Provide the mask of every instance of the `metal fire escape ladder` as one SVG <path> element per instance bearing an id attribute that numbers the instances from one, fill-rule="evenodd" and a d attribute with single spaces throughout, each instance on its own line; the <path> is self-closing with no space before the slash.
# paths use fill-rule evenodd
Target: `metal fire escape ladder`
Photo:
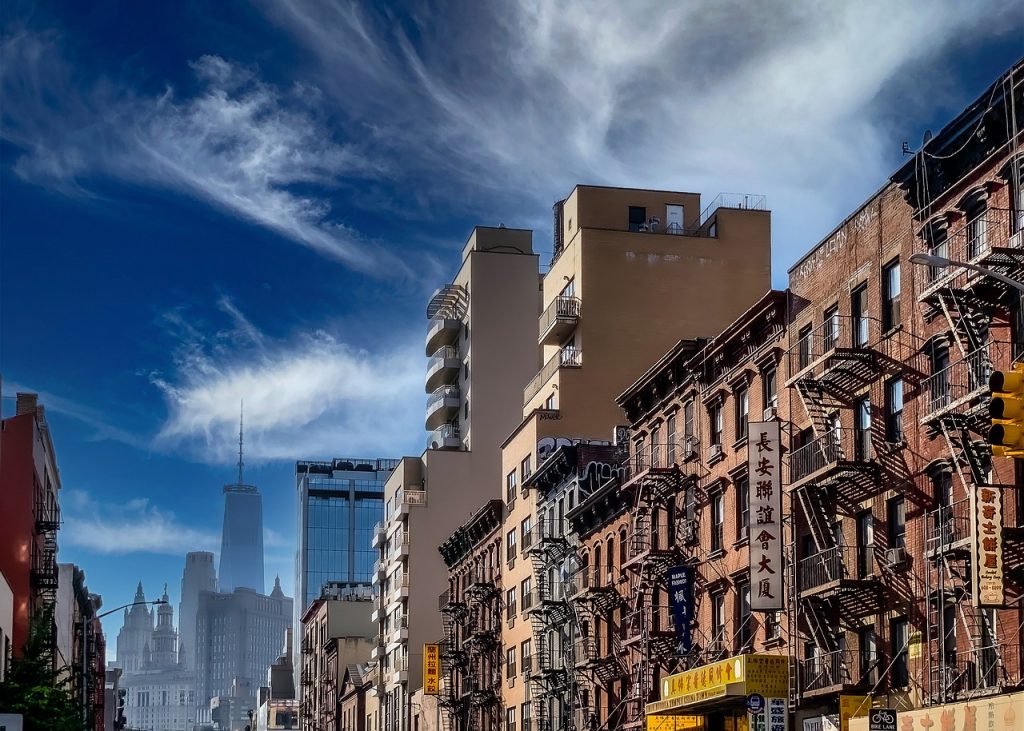
<path id="1" fill-rule="evenodd" d="M 951 413 L 942 417 L 939 422 L 940 429 L 947 443 L 952 460 L 960 477 L 962 484 L 969 486 L 962 468 L 964 462 L 968 465 L 974 486 L 985 483 L 987 456 L 983 450 L 987 449 L 972 438 L 967 417 L 962 414 Z"/>
<path id="2" fill-rule="evenodd" d="M 827 434 L 832 430 L 829 418 L 831 412 L 843 406 L 844 402 L 825 390 L 819 381 L 809 376 L 802 376 L 794 384 L 806 413 L 810 419 L 815 437 L 820 437 Z"/>
<path id="3" fill-rule="evenodd" d="M 988 328 L 989 317 L 982 311 L 981 304 L 976 297 L 960 290 L 950 288 L 941 290 L 936 293 L 940 308 L 947 321 L 948 325 L 962 357 L 966 357 L 984 343 L 983 333 Z"/>

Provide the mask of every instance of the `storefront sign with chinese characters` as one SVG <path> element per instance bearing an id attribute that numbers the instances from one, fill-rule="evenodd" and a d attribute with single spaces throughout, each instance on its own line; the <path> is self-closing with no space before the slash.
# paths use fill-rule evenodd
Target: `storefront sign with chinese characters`
<path id="1" fill-rule="evenodd" d="M 425 695 L 439 695 L 440 669 L 439 645 L 435 644 L 425 644 L 423 654 L 423 691 Z"/>
<path id="2" fill-rule="evenodd" d="M 690 652 L 692 648 L 692 629 L 694 602 L 693 579 L 694 572 L 691 566 L 680 565 L 668 569 L 667 576 L 671 606 L 676 633 L 679 653 L 684 655 Z"/>
<path id="3" fill-rule="evenodd" d="M 975 602 L 977 606 L 988 607 L 1000 607 L 1005 605 L 1004 589 L 1002 532 L 1003 528 L 1002 511 L 1002 497 L 1000 489 L 990 486 L 975 486 L 974 491 L 974 548 Z"/>
<path id="4" fill-rule="evenodd" d="M 783 548 L 784 542 L 782 516 L 780 437 L 780 422 L 750 422 L 749 427 L 748 458 L 749 498 L 749 519 L 751 603 L 751 610 L 772 611 L 783 609 Z"/>

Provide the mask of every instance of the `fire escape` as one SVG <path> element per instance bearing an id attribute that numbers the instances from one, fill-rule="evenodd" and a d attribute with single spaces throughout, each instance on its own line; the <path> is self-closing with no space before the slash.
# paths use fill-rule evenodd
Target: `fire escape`
<path id="1" fill-rule="evenodd" d="M 926 321 L 942 321 L 949 347 L 933 352 L 933 373 L 924 383 L 925 408 L 921 421 L 929 437 L 943 439 L 951 472 L 940 480 L 943 494 L 935 495 L 935 507 L 927 517 L 927 551 L 930 569 L 926 572 L 928 659 L 928 701 L 940 704 L 1021 684 L 1020 673 L 1011 678 L 1007 668 L 1017 668 L 1019 646 L 1001 644 L 995 625 L 995 612 L 975 607 L 972 600 L 972 562 L 970 494 L 987 483 L 992 455 L 985 439 L 989 423 L 987 403 L 989 377 L 996 366 L 1005 367 L 1022 353 L 1019 344 L 992 340 L 989 330 L 1001 309 L 1006 308 L 1012 295 L 1009 286 L 986 273 L 933 267 L 919 298 Z M 961 225 L 940 238 L 942 250 L 949 259 L 971 263 L 1019 281 L 1024 280 L 1024 241 L 1020 232 L 1011 236 L 1011 211 L 991 208 L 961 220 Z M 1006 560 L 1020 552 L 1019 530 L 1004 529 Z"/>
<path id="2" fill-rule="evenodd" d="M 691 477 L 680 465 L 696 455 L 695 445 L 654 444 L 630 455 L 622 488 L 629 495 L 632 505 L 632 530 L 629 541 L 628 558 L 622 568 L 630 577 L 631 602 L 625 613 L 623 647 L 626 651 L 631 672 L 628 727 L 643 724 L 645 704 L 655 699 L 658 680 L 664 675 L 674 671 L 678 663 L 676 639 L 668 604 L 667 569 L 688 560 L 679 541 L 675 540 L 673 520 L 676 500 Z"/>
<path id="3" fill-rule="evenodd" d="M 466 722 L 465 731 L 486 731 L 499 728 L 500 680 L 500 653 L 501 599 L 496 570 L 485 566 L 477 566 L 471 572 L 463 594 L 465 602 L 465 620 L 462 626 L 462 638 L 461 649 L 466 655 L 466 662 L 461 685 L 457 690 L 459 703 L 464 710 Z"/>
<path id="4" fill-rule="evenodd" d="M 797 691 L 805 697 L 869 690 L 878 680 L 880 660 L 875 650 L 860 648 L 856 654 L 845 647 L 845 630 L 857 627 L 861 618 L 880 611 L 884 603 L 880 569 L 890 571 L 904 565 L 906 553 L 897 548 L 877 552 L 874 543 L 847 545 L 837 524 L 838 515 L 856 515 L 860 504 L 887 488 L 902 485 L 910 478 L 896 444 L 889 443 L 888 425 L 873 425 L 871 401 L 853 398 L 887 377 L 900 373 L 908 380 L 918 376 L 908 365 L 916 359 L 905 343 L 909 336 L 879 337 L 881 323 L 865 316 L 826 315 L 824 323 L 802 336 L 787 354 L 790 376 L 787 386 L 795 391 L 812 426 L 789 455 L 789 482 L 796 520 L 806 526 L 814 545 L 796 546 L 796 560 L 791 562 L 799 615 L 814 651 L 798 663 Z M 844 413 L 854 426 L 844 426 Z"/>
<path id="5" fill-rule="evenodd" d="M 442 709 L 441 718 L 443 731 L 461 731 L 467 728 L 467 709 L 461 693 L 461 680 L 469 675 L 469 655 L 463 648 L 464 627 L 469 615 L 469 609 L 465 602 L 459 601 L 450 591 L 446 591 L 439 597 L 439 609 L 442 617 L 443 637 L 440 649 L 441 679 L 438 701 Z"/>
<path id="6" fill-rule="evenodd" d="M 531 559 L 533 590 L 532 604 L 526 611 L 532 626 L 532 668 L 529 676 L 534 718 L 538 731 L 549 731 L 553 728 L 572 729 L 573 720 L 566 710 L 573 706 L 568 697 L 577 690 L 573 656 L 568 633 L 570 626 L 571 608 L 567 600 L 562 574 L 566 559 L 572 551 L 566 536 L 564 521 L 551 517 L 539 517 L 523 550 Z"/>
<path id="7" fill-rule="evenodd" d="M 57 549 L 56 535 L 61 523 L 60 510 L 52 486 L 37 484 L 35 488 L 34 503 L 35 532 L 37 537 L 32 544 L 30 580 L 39 604 L 32 611 L 47 608 L 55 611 L 58 582 Z M 51 642 L 55 647 L 56 639 L 56 624 L 54 620 L 51 630 Z"/>

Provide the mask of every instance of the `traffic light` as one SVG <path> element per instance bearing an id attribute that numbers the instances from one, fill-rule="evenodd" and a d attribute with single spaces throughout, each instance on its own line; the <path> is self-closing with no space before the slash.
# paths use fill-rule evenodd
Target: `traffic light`
<path id="1" fill-rule="evenodd" d="M 994 371 L 990 377 L 989 384 L 992 393 L 989 408 L 991 423 L 988 442 L 992 445 L 992 455 L 1024 459 L 1024 363 L 1015 363 L 1010 371 Z"/>

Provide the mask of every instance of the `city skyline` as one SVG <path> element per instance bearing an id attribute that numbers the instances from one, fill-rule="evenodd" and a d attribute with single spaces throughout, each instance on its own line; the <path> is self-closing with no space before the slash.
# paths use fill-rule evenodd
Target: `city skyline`
<path id="1" fill-rule="evenodd" d="M 864 11 L 865 28 L 829 39 L 820 29 L 836 18 L 810 16 L 795 43 L 803 58 L 816 51 L 851 76 L 848 93 L 828 115 L 809 108 L 801 124 L 782 135 L 717 136 L 710 150 L 721 178 L 705 174 L 710 161 L 681 143 L 659 156 L 689 118 L 646 88 L 632 89 L 633 110 L 610 101 L 621 88 L 594 89 L 595 104 L 607 104 L 603 129 L 576 123 L 579 152 L 560 160 L 558 176 L 533 156 L 512 164 L 502 152 L 536 140 L 513 126 L 496 127 L 494 139 L 464 138 L 475 170 L 493 166 L 515 191 L 529 186 L 538 192 L 467 191 L 467 183 L 435 158 L 416 157 L 416 178 L 396 179 L 380 172 L 392 158 L 370 159 L 356 141 L 378 117 L 360 77 L 350 123 L 328 123 L 303 94 L 323 94 L 325 108 L 336 111 L 341 90 L 328 84 L 324 66 L 353 67 L 298 30 L 312 16 L 350 39 L 361 23 L 381 65 L 365 69 L 394 94 L 415 84 L 431 115 L 425 134 L 473 109 L 430 82 L 456 70 L 436 56 L 437 42 L 428 23 L 411 57 L 399 54 L 382 18 L 367 11 L 341 18 L 311 4 L 290 14 L 262 9 L 210 18 L 192 40 L 184 40 L 185 23 L 199 18 L 194 5 L 157 35 L 127 33 L 87 61 L 113 11 L 99 11 L 89 23 L 73 8 L 52 6 L 27 18 L 4 14 L 4 57 L 9 66 L 27 72 L 35 51 L 53 63 L 37 82 L 69 99 L 64 115 L 87 127 L 106 88 L 121 119 L 143 136 L 131 159 L 114 156 L 103 140 L 70 135 L 54 114 L 27 104 L 31 89 L 16 89 L 5 75 L 4 176 L 7 214 L 3 221 L 3 414 L 11 414 L 16 390 L 38 391 L 48 412 L 60 461 L 65 522 L 59 559 L 84 566 L 92 589 L 113 606 L 130 599 L 139 580 L 154 589 L 168 582 L 174 606 L 186 551 L 219 552 L 221 486 L 230 479 L 237 400 L 245 396 L 251 447 L 249 474 L 265 497 L 266 586 L 279 574 L 286 594 L 294 595 L 294 459 L 324 459 L 340 453 L 418 455 L 427 437 L 420 427 L 423 358 L 419 350 L 422 301 L 450 275 L 452 257 L 476 221 L 531 227 L 547 249 L 551 201 L 566 191 L 566 181 L 698 185 L 707 198 L 736 185 L 767 195 L 776 226 L 774 280 L 902 160 L 900 141 L 916 147 L 925 129 L 937 127 L 1015 60 L 1013 15 L 987 29 L 978 23 L 991 9 L 965 9 L 938 20 L 932 36 L 906 29 L 909 19 Z M 165 166 L 170 155 L 196 162 L 205 151 L 185 144 L 196 132 L 227 136 L 215 113 L 256 108 L 233 139 L 277 183 L 261 189 L 250 179 L 224 181 L 200 165 L 187 181 Z M 747 82 L 719 70 L 718 81 L 739 100 L 752 84 L 772 82 L 779 62 L 795 64 L 780 87 L 795 93 L 794 108 L 805 109 L 832 77 L 800 67 L 800 54 L 766 43 L 744 59 L 762 72 Z M 298 130 L 301 145 L 323 140 L 321 160 L 293 169 L 257 154 L 284 127 Z M 620 38 L 601 68 L 634 80 L 694 19 L 666 18 L 667 39 L 639 58 L 626 52 Z M 843 49 L 886 26 L 894 51 L 859 71 Z M 144 160 L 147 113 L 162 102 L 168 114 L 168 146 Z M 808 172 L 784 166 L 760 148 L 779 141 L 800 142 Z M 58 359 L 32 352 L 39 332 L 50 332 L 74 358 Z M 548 98 L 545 90 L 524 91 L 514 69 L 499 77 L 501 91 L 519 90 L 534 106 Z M 543 75 L 552 86 L 589 91 L 580 63 L 571 76 Z M 363 389 L 385 398 L 381 421 L 366 427 Z M 66 295 L 21 308 L 42 280 L 50 280 Z M 660 65 L 652 77 L 682 98 L 701 91 L 688 80 L 668 81 Z M 248 208 L 233 207 L 213 195 L 217 183 L 231 183 Z M 858 155 L 822 141 L 827 133 L 859 143 Z M 142 28 L 144 19 L 128 11 L 116 23 L 126 32 Z M 423 168 L 438 170 L 437 193 L 423 193 Z M 552 37 L 528 36 L 555 63 Z M 411 148 L 423 139 L 399 128 L 396 141 Z M 210 25 L 235 23 L 239 29 L 218 39 Z M 540 115 L 544 135 L 559 135 L 559 123 Z M 329 204 L 338 215 L 324 220 L 309 212 Z M 829 183 L 815 196 L 801 177 Z M 106 618 L 108 637 L 116 636 L 120 616 Z M 932 93 L 905 97 L 911 81 Z M 906 103 L 897 121 L 888 110 L 898 98 Z M 299 279 L 307 291 L 296 301 L 289 295 Z M 289 191 L 306 185 L 314 189 L 309 200 Z M 256 209 L 273 205 L 281 217 L 274 220 Z M 388 202 L 378 210 L 368 201 L 376 192 Z M 264 40 L 278 44 L 276 54 L 260 52 Z M 400 282 L 378 273 L 392 267 Z M 296 391 L 298 379 L 315 385 Z"/>

